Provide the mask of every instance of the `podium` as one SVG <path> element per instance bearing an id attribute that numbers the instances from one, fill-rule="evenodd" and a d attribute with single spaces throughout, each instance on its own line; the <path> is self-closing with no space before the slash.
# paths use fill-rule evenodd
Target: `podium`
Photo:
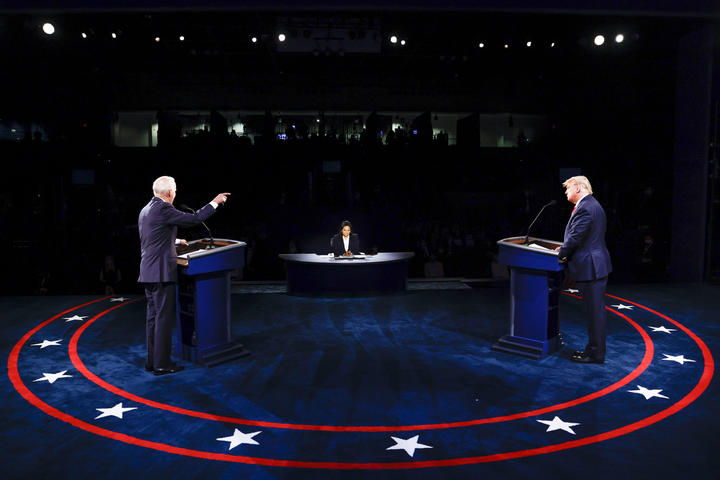
<path id="1" fill-rule="evenodd" d="M 558 263 L 558 252 L 553 250 L 562 244 L 554 241 L 530 237 L 526 246 L 524 236 L 503 239 L 497 242 L 499 249 L 499 262 L 510 267 L 511 277 L 510 333 L 500 338 L 493 346 L 493 350 L 512 353 L 536 359 L 542 358 L 562 347 L 562 339 L 559 332 L 558 313 L 558 301 L 563 278 L 563 266 Z"/>
<path id="2" fill-rule="evenodd" d="M 246 244 L 240 241 L 225 239 L 201 239 L 191 242 L 186 246 L 178 246 L 178 278 L 176 302 L 177 320 L 177 333 L 175 345 L 175 355 L 207 367 L 250 354 L 240 343 L 232 341 L 231 330 L 230 274 L 236 269 L 244 265 Z"/>

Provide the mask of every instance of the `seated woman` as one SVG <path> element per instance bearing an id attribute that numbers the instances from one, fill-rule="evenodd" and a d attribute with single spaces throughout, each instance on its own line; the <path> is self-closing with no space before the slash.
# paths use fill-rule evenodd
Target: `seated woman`
<path id="1" fill-rule="evenodd" d="M 331 247 L 335 256 L 348 256 L 361 253 L 359 247 L 359 235 L 351 233 L 352 227 L 351 223 L 345 219 L 340 226 L 340 232 L 334 235 L 331 239 Z"/>

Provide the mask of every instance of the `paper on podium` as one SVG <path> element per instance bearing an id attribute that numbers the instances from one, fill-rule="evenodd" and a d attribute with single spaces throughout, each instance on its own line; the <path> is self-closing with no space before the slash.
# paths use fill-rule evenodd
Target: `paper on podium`
<path id="1" fill-rule="evenodd" d="M 533 248 L 534 248 L 542 250 L 552 251 L 552 250 L 548 248 L 541 245 L 534 243 L 532 243 L 527 246 Z"/>

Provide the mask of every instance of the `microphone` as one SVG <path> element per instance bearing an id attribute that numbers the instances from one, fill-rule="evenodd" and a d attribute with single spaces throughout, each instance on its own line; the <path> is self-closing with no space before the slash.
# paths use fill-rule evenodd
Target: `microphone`
<path id="1" fill-rule="evenodd" d="M 524 243 L 526 246 L 529 242 L 528 239 L 530 230 L 533 226 L 543 211 L 549 206 L 555 205 L 557 202 L 556 200 L 552 200 L 542 207 L 541 209 L 535 218 L 531 223 L 527 230 L 527 231 L 525 238 Z"/>
<path id="2" fill-rule="evenodd" d="M 201 223 L 205 228 L 207 231 L 210 241 L 209 249 L 211 249 L 215 248 L 214 241 L 211 231 L 205 223 L 206 222 L 201 222 Z M 180 207 L 183 210 L 190 212 L 190 213 L 194 214 L 197 212 L 185 204 L 181 204 Z"/>

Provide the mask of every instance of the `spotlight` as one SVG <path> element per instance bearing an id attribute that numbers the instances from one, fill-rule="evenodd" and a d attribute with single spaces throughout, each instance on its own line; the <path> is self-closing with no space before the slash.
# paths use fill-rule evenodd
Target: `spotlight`
<path id="1" fill-rule="evenodd" d="M 286 35 L 283 33 L 282 33 L 278 35 L 278 39 L 280 42 L 284 42 L 286 39 Z"/>
<path id="2" fill-rule="evenodd" d="M 398 42 L 398 40 L 397 36 L 393 35 L 390 38 L 390 42 L 394 44 Z"/>
<path id="3" fill-rule="evenodd" d="M 160 42 L 160 37 L 155 37 L 155 42 Z"/>
<path id="4" fill-rule="evenodd" d="M 550 46 L 552 48 L 556 47 L 555 46 L 555 42 L 552 42 Z"/>
<path id="5" fill-rule="evenodd" d="M 178 37 L 180 38 L 179 39 L 180 41 L 184 41 L 185 39 L 186 38 L 182 35 Z"/>
<path id="6" fill-rule="evenodd" d="M 42 28 L 43 32 L 48 35 L 51 35 L 55 33 L 55 28 L 53 24 L 49 23 L 43 23 Z"/>
<path id="7" fill-rule="evenodd" d="M 117 39 L 117 35 L 114 31 L 113 33 L 112 31 L 111 36 L 113 39 Z"/>
<path id="8" fill-rule="evenodd" d="M 400 41 L 400 43 L 402 46 L 406 45 L 406 39 L 405 41 L 404 39 Z"/>
<path id="9" fill-rule="evenodd" d="M 616 43 L 622 43 L 624 40 L 624 35 L 622 34 L 617 34 L 615 38 Z"/>
<path id="10" fill-rule="evenodd" d="M 594 43 L 596 46 L 600 46 L 604 44 L 605 40 L 604 36 L 602 35 L 596 35 L 594 39 Z"/>
<path id="11" fill-rule="evenodd" d="M 509 45 L 508 44 L 504 44 L 504 48 L 507 49 L 509 48 Z"/>
<path id="12" fill-rule="evenodd" d="M 532 42 L 530 41 L 529 40 L 526 44 L 527 47 L 531 47 L 532 46 Z"/>
<path id="13" fill-rule="evenodd" d="M 252 44 L 253 43 L 257 43 L 258 40 L 257 37 L 253 36 L 251 39 Z"/>
<path id="14" fill-rule="evenodd" d="M 484 48 L 485 44 L 481 42 L 480 44 L 479 42 L 479 48 Z"/>
<path id="15" fill-rule="evenodd" d="M 83 39 L 87 39 L 88 36 L 87 35 L 85 32 L 82 32 L 81 35 Z"/>

